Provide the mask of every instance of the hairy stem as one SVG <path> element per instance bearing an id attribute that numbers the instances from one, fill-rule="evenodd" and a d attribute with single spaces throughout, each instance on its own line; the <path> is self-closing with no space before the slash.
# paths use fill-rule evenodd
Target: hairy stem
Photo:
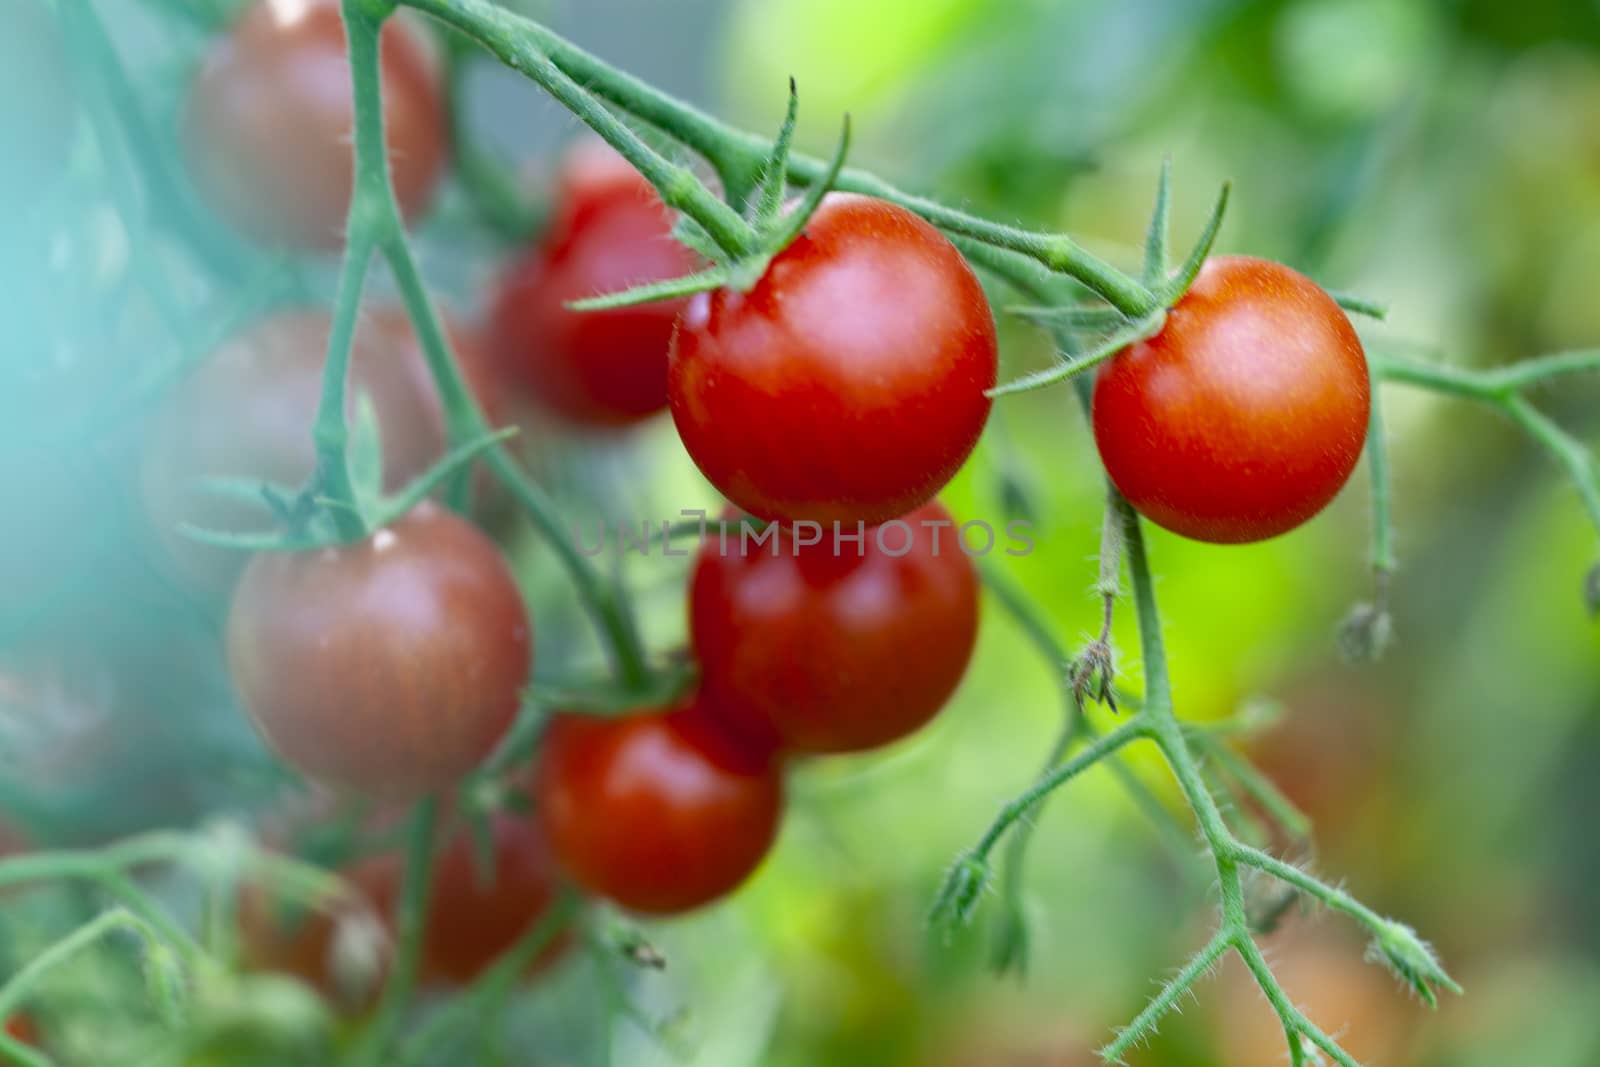
<path id="1" fill-rule="evenodd" d="M 577 900 L 570 894 L 564 893 L 550 910 L 476 980 L 471 989 L 434 1014 L 409 1039 L 397 1054 L 396 1061 L 401 1066 L 424 1060 L 429 1051 L 451 1033 L 480 1020 L 483 1006 L 499 997 L 522 976 L 570 924 L 577 909 Z"/>
<path id="2" fill-rule="evenodd" d="M 352 1059 L 354 1067 L 373 1067 L 381 1062 L 410 1005 L 417 982 L 426 932 L 426 920 L 430 901 L 438 806 L 438 799 L 430 798 L 417 805 L 408 837 L 405 877 L 396 920 L 397 951 L 375 1015 Z"/>
<path id="3" fill-rule="evenodd" d="M 659 191 L 664 203 L 696 220 L 726 253 L 735 258 L 755 249 L 756 233 L 733 209 L 712 193 L 687 170 L 667 160 L 649 146 L 596 97 L 590 94 L 601 87 L 583 73 L 569 71 L 553 60 L 549 43 L 556 39 L 538 25 L 485 0 L 406 0 L 407 5 L 433 16 L 479 42 L 508 66 L 533 80 L 616 149 Z"/>
<path id="4" fill-rule="evenodd" d="M 686 171 L 665 168 L 641 153 L 630 154 L 637 139 L 604 108 L 594 108 L 571 92 L 590 93 L 671 136 L 710 162 L 730 191 L 750 187 L 770 157 L 774 143 L 766 138 L 741 131 L 616 69 L 532 21 L 510 13 L 484 0 L 403 0 L 409 6 L 433 15 L 473 38 L 507 63 L 535 80 L 627 156 L 661 191 L 666 202 L 692 216 L 726 248 L 750 240 L 705 201 L 711 194 L 690 189 Z M 1145 316 L 1158 306 L 1158 297 L 1136 280 L 1098 259 L 1065 235 L 1040 233 L 996 223 L 900 190 L 869 172 L 848 168 L 841 173 L 835 187 L 898 203 L 948 231 L 1022 254 L 1054 272 L 1074 277 L 1129 316 Z M 831 167 L 827 161 L 797 154 L 789 159 L 789 174 L 799 184 L 821 181 Z M 551 74 L 552 66 L 570 85 Z"/>

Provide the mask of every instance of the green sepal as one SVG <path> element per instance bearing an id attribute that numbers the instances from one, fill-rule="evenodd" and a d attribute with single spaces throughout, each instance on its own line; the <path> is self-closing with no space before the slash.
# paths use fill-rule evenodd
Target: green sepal
<path id="1" fill-rule="evenodd" d="M 1046 329 L 1062 327 L 1077 330 L 1093 330 L 1108 329 L 1126 321 L 1125 315 L 1113 308 L 1073 306 L 1056 307 L 1044 306 L 1013 306 L 1005 309 L 1007 313 Z"/>
<path id="2" fill-rule="evenodd" d="M 715 266 L 704 271 L 678 278 L 646 284 L 618 292 L 569 302 L 565 307 L 576 312 L 592 312 L 630 307 L 688 296 L 722 287 L 728 283 L 732 273 L 728 267 Z"/>
<path id="3" fill-rule="evenodd" d="M 792 75 L 789 80 L 789 96 L 786 116 L 773 150 L 762 169 L 752 221 L 758 230 L 764 231 L 772 226 L 779 216 L 788 181 L 788 163 L 797 121 L 798 105 L 797 84 Z"/>
<path id="4" fill-rule="evenodd" d="M 850 116 L 845 114 L 840 139 L 828 168 L 821 178 L 809 188 L 806 196 L 794 211 L 788 213 L 778 220 L 770 231 L 765 242 L 771 256 L 775 256 L 789 246 L 803 231 L 827 194 L 833 189 L 844 166 L 852 140 L 852 128 Z"/>
<path id="5" fill-rule="evenodd" d="M 1169 307 L 1178 301 L 1190 288 L 1210 253 L 1220 230 L 1231 192 L 1231 182 L 1225 182 L 1199 240 L 1177 273 L 1160 292 L 1162 306 Z"/>
<path id="6" fill-rule="evenodd" d="M 1165 324 L 1166 312 L 1162 310 L 1142 319 L 1134 321 L 1112 334 L 1084 355 L 1069 361 L 1065 361 L 989 390 L 986 395 L 992 398 L 1043 388 L 1080 375 L 1108 360 L 1124 348 L 1154 336 Z"/>
<path id="7" fill-rule="evenodd" d="M 1385 320 L 1389 312 L 1389 306 L 1383 303 L 1340 292 L 1329 291 L 1329 294 L 1340 307 L 1350 313 L 1359 315 L 1379 321 Z"/>
<path id="8" fill-rule="evenodd" d="M 698 222 L 686 215 L 680 215 L 673 226 L 672 237 L 707 261 L 715 263 L 723 261 L 726 257 L 725 253 Z"/>
<path id="9" fill-rule="evenodd" d="M 1159 178 L 1156 202 L 1146 237 L 1143 276 L 1144 285 L 1152 288 L 1160 285 L 1168 270 L 1171 197 L 1172 160 L 1168 155 L 1163 160 Z"/>
<path id="10" fill-rule="evenodd" d="M 398 493 L 381 501 L 372 528 L 378 529 L 389 525 L 413 509 L 442 484 L 459 471 L 467 467 L 485 452 L 518 433 L 517 427 L 509 427 L 488 433 L 456 447 Z"/>
<path id="11" fill-rule="evenodd" d="M 350 423 L 350 440 L 347 458 L 352 484 L 359 504 L 358 513 L 370 512 L 381 499 L 383 490 L 383 450 L 382 429 L 375 404 L 368 390 L 357 389 L 353 417 Z"/>

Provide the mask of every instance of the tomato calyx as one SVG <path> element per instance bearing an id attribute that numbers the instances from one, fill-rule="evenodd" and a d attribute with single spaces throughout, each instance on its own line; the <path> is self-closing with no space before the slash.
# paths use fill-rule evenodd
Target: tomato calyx
<path id="1" fill-rule="evenodd" d="M 748 293 L 765 275 L 773 260 L 800 236 L 826 196 L 835 187 L 848 155 L 852 134 L 849 114 L 844 117 L 839 143 L 821 180 L 810 184 L 805 197 L 787 212 L 783 207 L 789 181 L 789 159 L 798 110 L 797 87 L 791 77 L 788 112 L 773 149 L 762 168 L 760 179 L 745 208 L 747 220 L 758 235 L 752 252 L 740 256 L 730 255 L 694 219 L 683 215 L 674 227 L 674 237 L 714 265 L 691 275 L 568 303 L 567 308 L 580 312 L 602 311 L 684 297 L 725 288 Z"/>
<path id="2" fill-rule="evenodd" d="M 347 543 L 335 511 L 357 516 L 362 537 L 391 525 L 492 448 L 519 432 L 514 426 L 490 431 L 450 450 L 431 467 L 394 493 L 385 493 L 382 434 L 377 411 L 368 393 L 358 395 L 347 458 L 356 499 L 342 502 L 329 496 L 330 474 L 320 462 L 307 483 L 298 489 L 251 478 L 211 478 L 200 481 L 199 490 L 234 502 L 261 507 L 276 521 L 281 529 L 258 534 L 210 529 L 186 522 L 179 525 L 181 534 L 203 544 L 246 551 L 301 551 Z"/>
<path id="3" fill-rule="evenodd" d="M 987 395 L 997 397 L 1044 388 L 1091 371 L 1129 347 L 1158 335 L 1165 326 L 1169 312 L 1190 289 L 1210 254 L 1220 230 L 1231 193 L 1231 183 L 1225 181 L 1198 240 L 1176 272 L 1167 274 L 1167 235 L 1170 213 L 1171 167 L 1163 165 L 1154 209 L 1147 236 L 1143 278 L 1153 297 L 1150 309 L 1142 315 L 1129 317 L 1111 307 L 1076 303 L 1012 308 L 1010 312 L 1053 332 L 1068 355 L 1054 365 L 991 389 Z"/>

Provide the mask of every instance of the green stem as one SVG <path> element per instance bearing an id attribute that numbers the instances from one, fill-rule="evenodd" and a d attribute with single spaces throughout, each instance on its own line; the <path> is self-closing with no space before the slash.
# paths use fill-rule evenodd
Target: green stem
<path id="1" fill-rule="evenodd" d="M 55 5 L 63 20 L 71 24 L 73 32 L 105 94 L 106 101 L 117 116 L 120 136 L 145 187 L 149 211 L 167 228 L 180 236 L 208 270 L 226 277 L 236 276 L 241 263 L 237 252 L 217 239 L 217 229 L 200 213 L 189 186 L 176 162 L 177 155 L 160 142 L 140 105 L 139 97 L 108 33 L 89 0 L 71 0 Z"/>
<path id="2" fill-rule="evenodd" d="M 439 803 L 434 797 L 419 803 L 413 815 L 408 840 L 404 881 L 396 919 L 397 950 L 375 1016 L 352 1057 L 353 1067 L 373 1067 L 382 1062 L 388 1046 L 400 1027 L 417 985 L 425 939 L 432 884 L 435 835 Z"/>
<path id="3" fill-rule="evenodd" d="M 366 234 L 352 231 L 340 275 L 323 376 L 321 397 L 312 433 L 316 452 L 315 493 L 339 506 L 329 508 L 341 537 L 350 541 L 361 540 L 367 533 L 349 463 L 346 390 L 364 281 L 374 249 Z M 357 48 L 352 40 L 352 54 Z"/>
<path id="4" fill-rule="evenodd" d="M 536 24 L 485 0 L 405 0 L 407 5 L 431 15 L 479 42 L 508 66 L 530 78 L 621 153 L 656 188 L 667 205 L 695 219 L 730 257 L 738 257 L 756 249 L 756 233 L 734 210 L 709 191 L 689 170 L 672 163 L 657 153 L 590 92 L 597 87 L 584 73 L 573 75 L 553 60 Z"/>
<path id="5" fill-rule="evenodd" d="M 356 115 L 356 181 L 352 199 L 346 256 L 316 432 L 319 457 L 334 479 L 349 478 L 343 394 L 351 334 L 359 304 L 360 283 L 373 250 L 381 250 L 390 266 L 441 399 L 449 440 L 461 443 L 481 438 L 492 430 L 462 375 L 407 241 L 390 180 L 383 137 L 378 55 L 381 22 L 366 14 L 359 0 L 345 0 Z M 504 445 L 488 451 L 484 461 L 524 509 L 571 576 L 624 682 L 640 685 L 647 676 L 642 644 L 628 607 L 561 528 L 553 502 L 522 472 Z M 457 497 L 467 480 L 457 481 Z M 359 519 L 352 512 L 340 521 Z M 347 509 L 334 508 L 337 517 Z"/>
<path id="6" fill-rule="evenodd" d="M 11 1064 L 15 1067 L 53 1067 L 52 1062 L 41 1053 L 0 1030 L 0 1053 L 4 1054 L 0 1062 Z"/>
<path id="7" fill-rule="evenodd" d="M 476 980 L 470 990 L 456 997 L 451 1003 L 432 1015 L 408 1040 L 396 1055 L 396 1063 L 402 1066 L 424 1060 L 433 1047 L 455 1030 L 481 1022 L 483 1006 L 499 998 L 520 979 L 570 923 L 577 909 L 577 900 L 569 893 L 563 893 L 550 910 Z"/>
<path id="8" fill-rule="evenodd" d="M 1377 578 L 1380 600 L 1377 606 L 1382 609 L 1381 599 L 1386 588 L 1388 578 L 1396 568 L 1393 537 L 1391 479 L 1380 390 L 1375 383 L 1371 390 L 1369 427 L 1366 450 L 1371 489 L 1372 525 L 1372 566 Z"/>
<path id="9" fill-rule="evenodd" d="M 1207 974 L 1233 946 L 1234 941 L 1231 930 L 1222 929 L 1169 981 L 1128 1026 L 1123 1029 L 1115 1040 L 1100 1050 L 1101 1058 L 1108 1063 L 1118 1063 L 1133 1046 L 1148 1035 L 1165 1015 L 1174 1009 L 1195 983 Z"/>
<path id="10" fill-rule="evenodd" d="M 671 136 L 710 162 L 731 191 L 749 187 L 772 153 L 772 141 L 734 128 L 616 69 L 532 21 L 509 13 L 485 0 L 403 0 L 408 5 L 442 20 L 478 41 L 508 64 L 534 79 L 627 156 L 663 194 L 668 203 L 697 219 L 723 246 L 731 247 L 711 224 L 724 225 L 748 248 L 749 228 L 741 222 L 737 231 L 699 195 L 705 190 L 685 170 L 664 165 L 634 147 L 638 139 L 603 108 L 588 99 L 589 92 Z M 1012 250 L 1034 260 L 1054 272 L 1073 276 L 1132 318 L 1154 311 L 1158 297 L 1137 281 L 1105 263 L 1064 235 L 1039 233 L 995 223 L 900 190 L 869 172 L 846 168 L 835 187 L 897 203 L 950 232 Z M 818 182 L 830 171 L 829 161 L 794 154 L 789 161 L 790 177 L 800 185 Z"/>
<path id="11" fill-rule="evenodd" d="M 127 931 L 152 942 L 160 940 L 144 923 L 129 911 L 120 907 L 106 912 L 74 930 L 41 952 L 15 974 L 0 990 L 0 1020 L 9 1018 L 38 983 L 51 972 L 114 931 Z"/>
<path id="12" fill-rule="evenodd" d="M 1488 373 L 1487 377 L 1499 388 L 1509 391 L 1515 391 L 1542 384 L 1557 376 L 1584 373 L 1600 373 L 1600 349 L 1587 349 L 1547 355 L 1521 361 Z"/>
<path id="13" fill-rule="evenodd" d="M 193 969 L 206 965 L 204 951 L 189 933 L 164 911 L 160 905 L 128 876 L 119 872 L 107 873 L 101 880 L 107 891 L 151 929 L 155 930 L 178 954 L 186 966 Z"/>
<path id="14" fill-rule="evenodd" d="M 1600 470 L 1584 445 L 1532 405 L 1524 396 L 1517 394 L 1505 400 L 1502 406 L 1507 415 L 1537 442 L 1565 469 L 1573 482 L 1594 525 L 1600 531 Z"/>
<path id="15" fill-rule="evenodd" d="M 1134 741 L 1149 736 L 1149 726 L 1142 713 L 1129 718 L 1115 729 L 1098 738 L 1076 753 L 1072 758 L 1051 769 L 1020 795 L 1005 805 L 979 841 L 971 857 L 981 861 L 987 858 L 1006 831 L 1029 814 L 1042 799 L 1100 761 Z"/>
<path id="16" fill-rule="evenodd" d="M 1237 843 L 1232 849 L 1233 856 L 1241 864 L 1258 869 L 1311 896 L 1326 906 L 1349 915 L 1375 933 L 1380 933 L 1389 925 L 1388 921 L 1345 891 L 1328 885 L 1302 869 L 1260 850 Z"/>
<path id="17" fill-rule="evenodd" d="M 1097 738 L 1074 691 L 1068 672 L 1070 661 L 1065 648 L 1058 642 L 1047 621 L 1026 596 L 997 569 L 984 568 L 981 574 L 985 584 L 1047 662 L 1058 685 L 1066 718 L 1041 770 L 1041 776 L 1057 765 L 1075 745 L 1087 738 Z M 1117 779 L 1136 806 L 1166 840 L 1179 867 L 1191 877 L 1197 874 L 1192 840 L 1189 833 L 1118 754 L 1106 760 L 1106 767 Z M 1019 881 L 1028 844 L 1032 840 L 1034 823 L 1030 821 L 1018 830 L 1007 849 L 1006 885 Z"/>
<path id="18" fill-rule="evenodd" d="M 1373 378 L 1432 390 L 1474 400 L 1497 403 L 1504 391 L 1482 373 L 1441 363 L 1428 362 L 1390 353 L 1378 354 L 1369 352 L 1368 359 Z"/>
<path id="19" fill-rule="evenodd" d="M 1202 752 L 1241 787 L 1246 795 L 1255 800 L 1265 811 L 1294 841 L 1303 842 L 1310 838 L 1312 831 L 1312 821 L 1268 778 L 1214 734 L 1186 730 L 1185 734 Z"/>

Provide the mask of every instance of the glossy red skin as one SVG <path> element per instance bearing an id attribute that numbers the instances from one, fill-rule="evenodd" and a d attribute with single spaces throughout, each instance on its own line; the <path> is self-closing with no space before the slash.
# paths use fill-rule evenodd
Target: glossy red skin
<path id="1" fill-rule="evenodd" d="M 818 544 L 797 547 L 787 529 L 779 536 L 779 553 L 731 538 L 725 553 L 718 538 L 708 538 L 699 555 L 690 589 L 690 634 L 701 666 L 706 705 L 735 731 L 764 747 L 816 754 L 852 752 L 875 748 L 905 737 L 930 721 L 948 701 L 966 671 L 977 637 L 979 590 L 974 566 L 961 549 L 954 526 L 938 527 L 938 552 L 923 521 L 952 523 L 947 510 L 935 500 L 903 518 L 915 533 L 906 556 L 884 554 L 868 531 L 862 555 L 848 542 L 836 553 L 830 530 Z"/>
<path id="2" fill-rule="evenodd" d="M 1216 257 L 1207 262 L 1190 291 L 1174 306 L 1161 333 L 1118 354 L 1097 377 L 1093 398 L 1093 432 L 1109 476 L 1135 509 L 1157 524 L 1191 539 L 1216 543 L 1246 543 L 1271 538 L 1299 526 L 1324 508 L 1346 482 L 1362 454 L 1369 419 L 1370 378 L 1361 342 L 1345 314 L 1323 289 L 1288 267 L 1251 257 Z"/>
<path id="3" fill-rule="evenodd" d="M 528 816 L 507 811 L 492 817 L 493 879 L 480 879 L 470 830 L 464 826 L 454 828 L 436 859 L 419 973 L 422 982 L 453 986 L 472 982 L 547 915 L 559 894 L 559 875 L 536 823 Z M 240 920 L 248 959 L 254 968 L 290 974 L 338 999 L 341 995 L 330 967 L 337 915 L 327 912 L 304 913 L 273 905 L 256 887 L 250 887 L 240 893 Z M 346 904 L 346 910 L 368 908 L 393 938 L 404 879 L 404 865 L 399 853 L 390 852 L 360 858 L 339 871 L 359 896 L 359 903 Z M 554 965 L 570 947 L 570 938 L 557 937 L 530 967 L 529 973 L 539 973 Z M 370 1007 L 370 998 L 357 997 L 347 1008 Z"/>
<path id="4" fill-rule="evenodd" d="M 954 247 L 935 228 L 898 206 L 865 197 L 832 193 L 801 234 L 747 294 L 725 289 L 695 299 L 681 321 L 668 372 L 672 414 L 686 448 L 706 477 L 735 505 L 761 518 L 882 522 L 908 513 L 933 497 L 964 463 L 982 432 L 992 403 L 984 392 L 996 383 L 997 351 L 993 319 L 978 280 Z"/>
<path id="5" fill-rule="evenodd" d="M 319 403 L 331 321 L 323 311 L 298 310 L 275 313 L 227 343 L 174 390 L 153 418 L 147 434 L 140 475 L 145 510 L 165 552 L 193 585 L 220 593 L 230 589 L 246 560 L 241 553 L 200 545 L 178 531 L 181 523 L 237 533 L 271 528 L 271 518 L 261 509 L 208 494 L 197 488 L 206 478 L 252 478 L 297 488 L 312 475 L 315 459 L 311 433 Z M 385 307 L 365 315 L 353 346 L 349 411 L 355 412 L 358 393 L 370 395 L 383 432 L 385 486 L 394 490 L 422 474 L 444 455 L 446 438 L 442 408 L 414 333 L 400 308 Z M 465 377 L 493 419 L 501 415 L 500 391 L 486 356 L 473 334 L 447 318 L 447 328 Z"/>
<path id="6" fill-rule="evenodd" d="M 585 314 L 567 309 L 567 302 L 694 273 L 700 266 L 694 254 L 671 237 L 673 218 L 650 185 L 609 147 L 585 142 L 567 160 L 556 191 L 557 213 L 547 233 L 512 264 L 498 287 L 492 318 L 493 346 L 506 375 L 542 407 L 573 423 L 603 427 L 625 427 L 665 408 L 667 355 L 674 324 L 687 300 L 680 299 Z"/>
<path id="7" fill-rule="evenodd" d="M 343 243 L 353 177 L 353 97 L 350 70 L 338 0 L 254 0 L 228 33 L 215 40 L 189 96 L 183 135 L 195 183 L 215 209 L 243 232 L 263 242 L 312 249 L 337 250 Z M 403 19 L 390 18 L 383 28 L 381 50 L 383 113 L 395 194 L 404 217 L 412 220 L 425 212 L 448 162 L 450 132 L 438 65 L 420 33 Z"/>
<path id="8" fill-rule="evenodd" d="M 243 705 L 270 746 L 289 764 L 317 783 L 363 796 L 394 801 L 417 799 L 452 786 L 490 752 L 513 720 L 532 661 L 531 626 L 515 579 L 493 543 L 469 522 L 428 502 L 394 524 L 358 543 L 298 553 L 257 554 L 240 580 L 226 628 L 229 666 Z"/>
<path id="9" fill-rule="evenodd" d="M 543 741 L 534 771 L 534 807 L 558 863 L 576 884 L 635 913 L 670 916 L 695 909 L 733 892 L 757 867 L 775 839 L 783 804 L 781 768 L 733 742 L 696 706 L 664 713 L 641 713 L 608 719 L 565 715 L 554 719 Z"/>

